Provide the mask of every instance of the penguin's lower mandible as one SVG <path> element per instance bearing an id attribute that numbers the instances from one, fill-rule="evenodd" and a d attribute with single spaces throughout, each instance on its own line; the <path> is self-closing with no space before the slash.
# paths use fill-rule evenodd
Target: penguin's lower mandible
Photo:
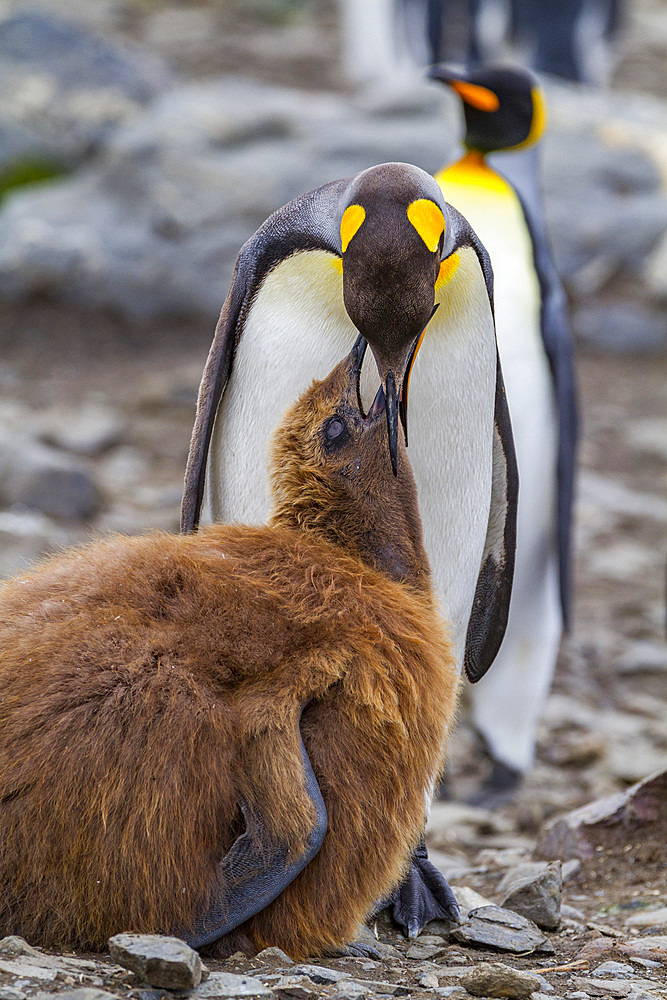
<path id="1" fill-rule="evenodd" d="M 176 933 L 197 947 L 237 948 L 240 937 L 256 949 L 275 944 L 296 958 L 342 949 L 354 938 L 359 922 L 404 878 L 423 829 L 427 801 L 437 778 L 454 712 L 458 680 L 447 632 L 433 599 L 412 474 L 401 443 L 398 477 L 393 475 L 387 441 L 384 392 L 364 414 L 358 388 L 364 345 L 362 340 L 325 380 L 312 385 L 286 415 L 274 439 L 271 470 L 273 509 L 268 526 L 212 526 L 188 536 L 155 533 L 133 538 L 116 537 L 53 557 L 0 588 L 0 935 L 20 934 L 36 945 L 103 949 L 109 936 L 123 930 Z"/>

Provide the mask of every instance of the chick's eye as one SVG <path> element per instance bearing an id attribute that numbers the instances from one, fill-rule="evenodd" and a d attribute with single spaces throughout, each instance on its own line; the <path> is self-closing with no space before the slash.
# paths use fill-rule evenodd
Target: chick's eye
<path id="1" fill-rule="evenodd" d="M 333 440 L 339 437 L 345 430 L 345 424 L 339 417 L 333 417 L 328 423 L 326 427 L 326 435 L 329 440 Z"/>

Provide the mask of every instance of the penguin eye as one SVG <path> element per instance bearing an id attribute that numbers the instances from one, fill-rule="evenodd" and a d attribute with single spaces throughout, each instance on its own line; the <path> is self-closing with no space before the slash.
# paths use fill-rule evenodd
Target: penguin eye
<path id="1" fill-rule="evenodd" d="M 333 444 L 338 445 L 343 443 L 348 437 L 348 431 L 345 422 L 338 416 L 333 416 L 324 424 L 324 432 L 327 444 Z"/>

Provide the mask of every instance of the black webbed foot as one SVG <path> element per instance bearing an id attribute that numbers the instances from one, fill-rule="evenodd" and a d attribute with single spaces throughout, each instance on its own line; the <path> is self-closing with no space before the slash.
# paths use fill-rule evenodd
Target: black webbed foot
<path id="1" fill-rule="evenodd" d="M 200 917 L 192 931 L 179 934 L 192 948 L 201 948 L 212 943 L 236 928 L 270 904 L 297 876 L 320 850 L 327 828 L 327 811 L 302 740 L 301 749 L 306 790 L 316 810 L 316 821 L 309 836 L 307 850 L 296 860 L 288 862 L 286 845 L 270 843 L 260 814 L 251 814 L 243 801 L 240 805 L 246 827 L 246 831 L 236 839 L 227 853 L 217 865 L 215 886 L 207 911 Z"/>
<path id="2" fill-rule="evenodd" d="M 458 923 L 461 919 L 459 908 L 453 893 L 446 880 L 429 860 L 423 836 L 412 855 L 409 872 L 402 883 L 396 888 L 386 904 L 391 910 L 394 921 L 408 938 L 416 938 L 428 922 L 435 919 L 442 919 Z"/>

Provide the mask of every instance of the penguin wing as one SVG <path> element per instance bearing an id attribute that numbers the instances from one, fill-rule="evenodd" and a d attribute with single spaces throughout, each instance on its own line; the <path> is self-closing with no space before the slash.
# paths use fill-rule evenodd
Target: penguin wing
<path id="1" fill-rule="evenodd" d="M 494 661 L 505 633 L 508 618 L 515 559 L 518 494 L 518 471 L 511 423 L 499 355 L 496 348 L 496 375 L 492 465 L 492 491 L 485 544 L 467 629 L 464 656 L 464 669 L 469 680 L 474 684 L 482 678 Z M 484 277 L 491 306 L 493 312 L 493 272 L 488 254 L 468 223 L 465 239 L 475 248 Z"/>
<path id="2" fill-rule="evenodd" d="M 571 534 L 576 456 L 578 418 L 573 336 L 569 325 L 566 296 L 553 260 L 542 215 L 531 209 L 526 201 L 520 196 L 522 206 L 533 245 L 534 262 L 541 293 L 541 328 L 544 346 L 551 369 L 558 412 L 559 433 L 557 467 L 559 575 L 560 598 L 564 624 L 568 626 L 570 606 L 570 588 Z"/>
<path id="3" fill-rule="evenodd" d="M 233 367 L 235 354 L 250 307 L 261 297 L 264 279 L 279 263 L 299 251 L 324 250 L 341 257 L 338 214 L 340 198 L 349 183 L 347 178 L 326 185 L 292 201 L 275 212 L 242 247 L 237 259 L 231 285 L 219 318 L 201 382 L 194 425 L 187 462 L 181 511 L 181 531 L 187 533 L 196 530 L 200 518 L 209 447 L 217 412 Z"/>
<path id="4" fill-rule="evenodd" d="M 499 357 L 497 364 L 493 441 L 492 493 L 486 539 L 466 635 L 464 666 L 467 678 L 473 683 L 479 681 L 493 663 L 502 641 L 507 624 L 514 569 L 518 494 L 518 473 L 511 425 Z"/>

